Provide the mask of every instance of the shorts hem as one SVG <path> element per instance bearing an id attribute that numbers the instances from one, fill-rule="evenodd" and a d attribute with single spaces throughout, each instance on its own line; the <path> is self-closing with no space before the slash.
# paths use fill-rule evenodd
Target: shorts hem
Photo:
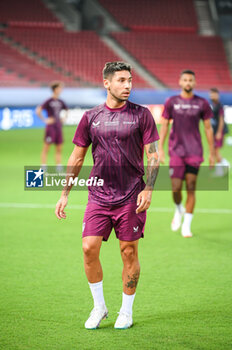
<path id="1" fill-rule="evenodd" d="M 98 237 L 103 237 L 103 241 L 107 241 L 108 239 L 110 237 L 107 237 L 107 239 L 105 238 L 103 233 L 98 234 L 100 233 L 89 233 L 87 234 L 82 234 L 82 238 L 89 237 L 89 236 Z"/>
<path id="2" fill-rule="evenodd" d="M 130 242 L 135 241 L 139 239 L 144 238 L 144 234 L 142 233 L 141 235 L 135 238 L 136 237 L 131 237 L 131 239 L 126 238 L 128 239 L 122 239 L 117 236 L 115 237 L 119 240 L 122 241 L 126 241 Z"/>

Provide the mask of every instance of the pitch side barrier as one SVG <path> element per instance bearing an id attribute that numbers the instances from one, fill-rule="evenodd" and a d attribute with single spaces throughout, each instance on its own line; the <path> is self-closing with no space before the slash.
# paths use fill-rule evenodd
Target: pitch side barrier
<path id="1" fill-rule="evenodd" d="M 30 89 L 24 88 L 17 89 L 5 88 L 0 88 L 0 130 L 6 130 L 18 128 L 39 128 L 44 127 L 44 123 L 38 118 L 35 112 L 36 106 L 48 98 L 51 94 L 50 90 L 46 88 L 39 89 L 35 88 Z M 67 125 L 77 125 L 85 111 L 97 105 L 104 103 L 106 98 L 106 91 L 103 89 L 83 89 L 65 88 L 62 94 L 61 98 L 65 101 L 69 108 L 68 113 L 68 117 L 65 123 Z M 158 91 L 147 89 L 142 90 L 133 90 L 130 97 L 130 101 L 147 106 L 151 111 L 157 123 L 159 123 L 165 101 L 169 97 L 180 92 L 177 90 Z M 224 107 L 225 113 L 225 119 L 228 124 L 232 124 L 232 92 L 221 92 L 221 101 Z M 208 91 L 196 91 L 196 94 L 208 99 Z M 43 116 L 46 116 L 45 111 Z"/>

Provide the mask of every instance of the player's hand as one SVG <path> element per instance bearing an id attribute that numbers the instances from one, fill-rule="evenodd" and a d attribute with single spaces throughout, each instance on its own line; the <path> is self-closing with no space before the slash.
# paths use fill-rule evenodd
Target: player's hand
<path id="1" fill-rule="evenodd" d="M 160 163 L 164 164 L 165 162 L 165 153 L 163 149 L 161 149 L 163 148 L 159 149 L 159 157 Z"/>
<path id="2" fill-rule="evenodd" d="M 209 164 L 211 168 L 214 167 L 215 163 L 215 157 L 214 153 L 211 152 L 209 155 Z"/>
<path id="3" fill-rule="evenodd" d="M 56 217 L 60 220 L 63 218 L 64 220 L 66 217 L 66 213 L 64 212 L 64 208 L 67 206 L 68 200 L 67 196 L 62 196 L 58 202 L 57 201 L 55 212 Z"/>
<path id="4" fill-rule="evenodd" d="M 217 132 L 215 136 L 216 141 L 217 140 L 220 140 L 222 136 L 221 132 Z"/>
<path id="5" fill-rule="evenodd" d="M 137 198 L 137 206 L 138 206 L 136 210 L 136 214 L 137 214 L 144 211 L 148 209 L 151 203 L 152 194 L 152 190 L 146 190 L 146 189 L 139 193 L 139 194 Z"/>
<path id="6" fill-rule="evenodd" d="M 45 124 L 48 125 L 53 125 L 55 122 L 55 118 L 50 118 L 52 117 L 48 118 L 45 120 Z"/>

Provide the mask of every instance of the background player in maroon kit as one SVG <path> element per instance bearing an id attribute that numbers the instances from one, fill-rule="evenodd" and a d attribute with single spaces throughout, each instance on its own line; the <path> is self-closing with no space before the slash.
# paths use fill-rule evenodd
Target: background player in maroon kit
<path id="1" fill-rule="evenodd" d="M 64 85 L 60 82 L 52 82 L 51 85 L 52 93 L 53 91 L 52 97 L 47 100 L 40 106 L 36 107 L 36 113 L 39 117 L 46 125 L 44 140 L 44 143 L 41 155 L 41 165 L 46 168 L 47 160 L 47 155 L 51 144 L 53 143 L 56 145 L 55 154 L 55 160 L 58 168 L 62 168 L 61 161 L 62 145 L 63 141 L 62 128 L 62 124 L 66 117 L 61 122 L 60 115 L 61 110 L 66 110 L 68 109 L 65 103 L 59 97 L 61 93 Z M 48 118 L 44 118 L 42 114 L 42 110 L 46 110 Z"/>
<path id="2" fill-rule="evenodd" d="M 157 176 L 159 164 L 156 142 L 159 138 L 153 117 L 147 108 L 132 103 L 128 101 L 132 85 L 131 65 L 121 62 L 111 62 L 106 64 L 103 72 L 104 86 L 107 90 L 107 96 L 106 103 L 96 107 L 84 114 L 77 128 L 73 141 L 75 146 L 68 163 L 68 169 L 77 176 L 88 148 L 92 142 L 92 152 L 94 163 L 91 175 L 104 179 L 104 186 L 89 189 L 89 197 L 83 221 L 83 246 L 85 271 L 94 301 L 94 308 L 85 324 L 86 329 L 94 329 L 98 327 L 102 319 L 106 317 L 108 313 L 103 296 L 103 273 L 99 258 L 102 241 L 107 241 L 113 227 L 119 241 L 123 267 L 122 277 L 123 281 L 123 295 L 122 306 L 114 328 L 125 329 L 132 326 L 132 307 L 140 272 L 140 267 L 138 257 L 138 241 L 143 236 L 146 217 L 146 211 L 150 206 L 153 187 Z M 66 217 L 64 211 L 71 186 L 63 189 L 61 197 L 56 206 L 56 214 L 59 219 Z M 144 169 L 143 164 L 143 157 L 144 147 L 148 158 L 147 179 L 146 186 L 143 180 Z"/>
<path id="3" fill-rule="evenodd" d="M 220 97 L 219 92 L 217 88 L 211 88 L 210 91 L 210 97 L 212 104 L 213 117 L 211 120 L 214 136 L 215 154 L 217 165 L 215 168 L 215 175 L 218 176 L 223 176 L 224 174 L 224 166 L 229 166 L 229 162 L 225 159 L 224 159 L 220 153 L 220 149 L 223 147 L 224 135 L 228 130 L 224 120 L 224 110 L 222 105 L 220 102 Z"/>
<path id="4" fill-rule="evenodd" d="M 203 152 L 199 127 L 200 120 L 203 120 L 206 135 L 209 146 L 209 162 L 211 166 L 214 164 L 214 149 L 213 132 L 210 121 L 212 116 L 212 112 L 208 102 L 204 99 L 194 94 L 193 89 L 195 85 L 195 73 L 189 70 L 186 70 L 181 73 L 179 83 L 182 89 L 180 95 L 174 96 L 167 100 L 164 107 L 162 122 L 162 126 L 160 132 L 160 144 L 159 146 L 160 160 L 163 164 L 165 160 L 164 147 L 164 142 L 168 132 L 169 123 L 172 118 L 173 123 L 169 139 L 170 173 L 172 183 L 173 199 L 176 205 L 176 208 L 171 227 L 174 232 L 180 228 L 182 216 L 184 215 L 184 221 L 181 230 L 182 236 L 187 237 L 192 237 L 191 224 L 195 203 L 195 192 L 197 176 L 200 165 L 203 160 Z M 187 192 L 186 209 L 181 204 L 182 198 L 181 190 L 183 180 L 185 180 Z"/>

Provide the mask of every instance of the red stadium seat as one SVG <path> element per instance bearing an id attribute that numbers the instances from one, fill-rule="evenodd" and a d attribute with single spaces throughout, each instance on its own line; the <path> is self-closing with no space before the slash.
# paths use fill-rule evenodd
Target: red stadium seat
<path id="1" fill-rule="evenodd" d="M 222 90 L 231 90 L 232 83 L 223 45 L 221 38 L 217 37 L 204 37 L 193 34 L 175 34 L 155 33 L 122 32 L 112 34 L 115 39 L 123 46 L 148 70 L 167 86 L 171 88 L 178 88 L 178 80 L 179 74 L 182 70 L 187 68 L 195 71 L 197 76 L 197 89 L 207 89 L 212 86 L 216 86 Z"/>
<path id="2" fill-rule="evenodd" d="M 98 0 L 115 18 L 122 26 L 133 30 L 146 31 L 152 31 L 187 32 L 197 32 L 197 21 L 194 6 L 192 0 L 180 0 L 176 1 L 170 0 L 155 1 L 145 0 L 142 1 L 138 0 L 126 0 L 128 1 L 120 0 Z"/>
<path id="3" fill-rule="evenodd" d="M 115 55 L 104 43 L 95 32 L 88 31 L 73 33 L 67 32 L 62 29 L 52 29 L 45 28 L 41 29 L 37 28 L 17 28 L 11 27 L 6 30 L 7 36 L 20 43 L 26 48 L 38 54 L 38 56 L 46 58 L 46 60 L 53 63 L 56 67 L 60 67 L 67 72 L 70 72 L 71 77 L 84 81 L 91 86 L 102 86 L 102 69 L 106 61 L 122 60 L 119 56 Z M 142 79 L 137 74 L 133 74 L 133 85 L 136 87 L 149 87 L 149 84 Z"/>

